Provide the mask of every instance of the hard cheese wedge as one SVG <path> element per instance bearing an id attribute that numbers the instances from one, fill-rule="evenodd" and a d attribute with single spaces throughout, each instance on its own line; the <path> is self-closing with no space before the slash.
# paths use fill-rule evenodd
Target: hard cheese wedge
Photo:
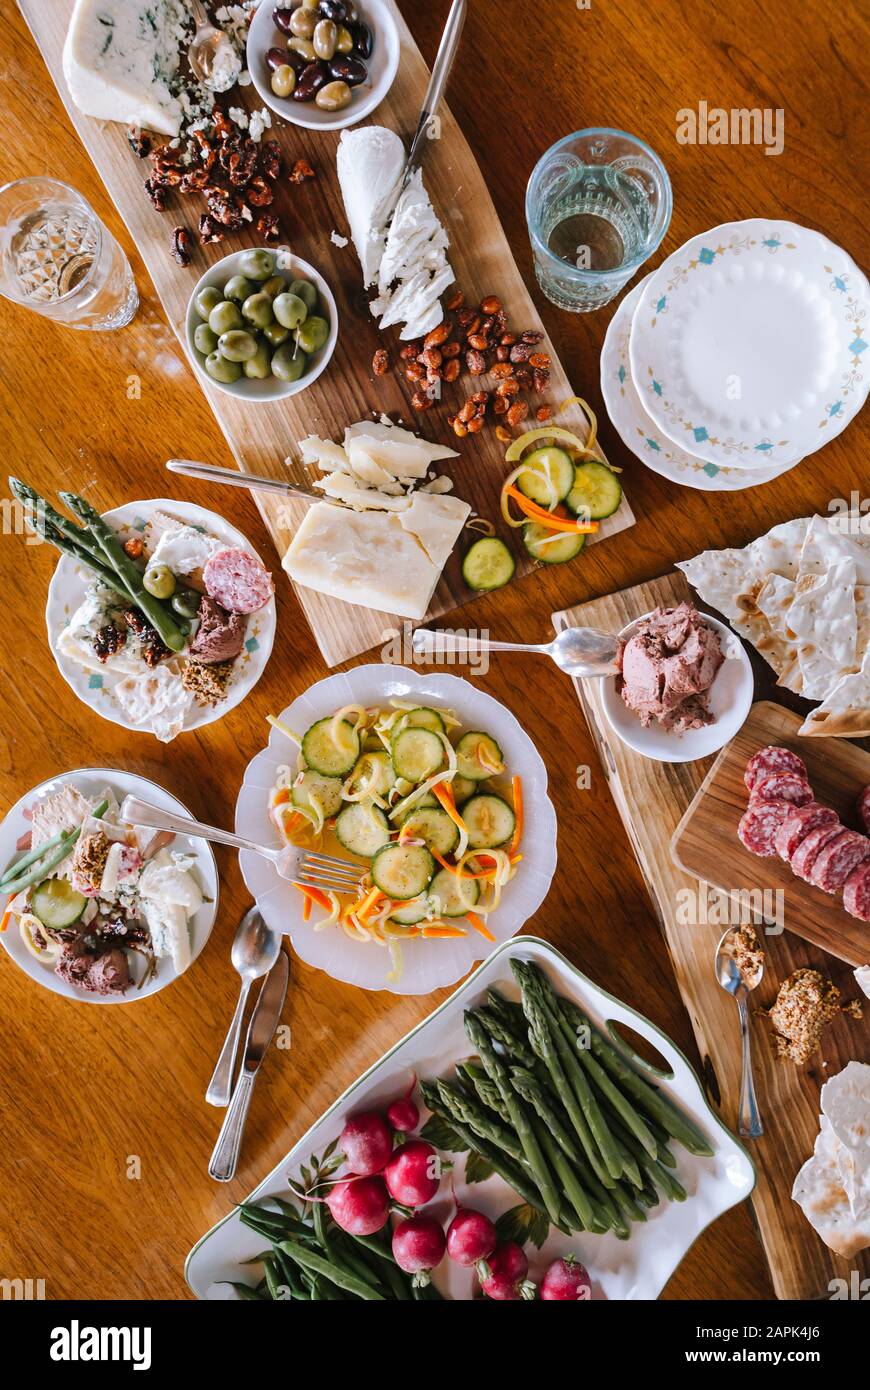
<path id="1" fill-rule="evenodd" d="M 399 512 L 368 511 L 356 512 L 322 502 L 311 506 L 283 560 L 283 566 L 293 581 L 346 602 L 414 619 L 424 618 L 444 565 L 471 511 L 468 504 L 449 496 L 418 494 Z"/>
<path id="2" fill-rule="evenodd" d="M 63 56 L 64 74 L 74 103 L 85 114 L 100 119 L 138 125 L 169 136 L 178 136 L 182 117 L 182 106 L 172 91 L 179 66 L 180 45 L 192 28 L 189 7 L 179 0 L 77 0 L 67 33 Z"/>

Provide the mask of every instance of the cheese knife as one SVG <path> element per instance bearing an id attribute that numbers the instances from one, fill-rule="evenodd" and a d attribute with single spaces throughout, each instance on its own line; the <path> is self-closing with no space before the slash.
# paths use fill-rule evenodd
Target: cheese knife
<path id="1" fill-rule="evenodd" d="M 173 473 L 232 486 L 287 496 L 299 496 L 310 501 L 333 501 L 319 491 L 293 482 L 271 478 L 195 461 L 180 459 L 169 459 L 166 464 L 167 470 Z"/>
<path id="2" fill-rule="evenodd" d="M 218 1181 L 229 1182 L 235 1175 L 246 1118 L 255 1080 L 265 1052 L 275 1033 L 285 1001 L 289 976 L 289 957 L 282 949 L 276 962 L 264 980 L 248 1028 L 242 1064 L 233 1094 L 208 1167 L 209 1176 Z"/>
<path id="3" fill-rule="evenodd" d="M 401 192 L 406 188 L 416 169 L 420 167 L 426 143 L 432 136 L 430 132 L 433 120 L 444 93 L 452 68 L 461 37 L 466 15 L 466 0 L 453 0 L 437 54 L 424 100 L 417 128 L 412 142 L 401 186 Z"/>

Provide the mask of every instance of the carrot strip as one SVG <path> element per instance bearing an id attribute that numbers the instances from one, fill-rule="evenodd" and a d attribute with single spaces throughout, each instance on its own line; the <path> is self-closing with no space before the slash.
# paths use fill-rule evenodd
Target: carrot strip
<path id="1" fill-rule="evenodd" d="M 447 792 L 444 784 L 436 784 L 432 789 L 433 793 L 444 809 L 459 829 L 467 834 L 467 828 L 455 805 L 455 801 L 451 792 Z"/>
<path id="2" fill-rule="evenodd" d="M 306 885 L 296 883 L 295 885 L 302 894 L 311 901 L 328 911 L 332 911 L 332 904 L 328 896 L 319 889 Z"/>
<path id="3" fill-rule="evenodd" d="M 9 922 L 13 915 L 11 908 L 7 906 L 0 920 L 0 933 L 5 932 L 8 926 Z"/>
<path id="4" fill-rule="evenodd" d="M 476 931 L 487 940 L 491 942 L 495 942 L 496 938 L 489 930 L 481 919 L 474 913 L 469 911 L 466 915 L 466 918 L 475 931 Z"/>
<path id="5" fill-rule="evenodd" d="M 474 880 L 487 879 L 491 878 L 496 869 L 492 868 L 484 871 L 471 873 L 464 872 L 460 875 L 464 879 Z M 459 876 L 459 871 L 457 867 L 450 864 L 435 851 L 432 850 L 433 855 L 437 861 L 442 867 L 455 876 Z"/>
<path id="6" fill-rule="evenodd" d="M 360 902 L 359 906 L 356 909 L 356 914 L 359 919 L 364 922 L 367 918 L 369 914 L 377 905 L 380 899 L 385 896 L 378 887 L 373 887 Z"/>
<path id="7" fill-rule="evenodd" d="M 307 922 L 310 919 L 312 907 L 312 901 L 310 897 L 306 895 L 304 898 L 303 909 L 303 921 Z"/>
<path id="8" fill-rule="evenodd" d="M 286 786 L 277 790 L 273 796 L 273 806 L 276 806 L 284 804 L 290 800 L 290 790 Z"/>
<path id="9" fill-rule="evenodd" d="M 599 523 L 595 521 L 582 522 L 564 519 L 530 501 L 514 485 L 508 485 L 505 489 L 505 493 L 516 501 L 522 511 L 528 516 L 550 529 L 575 534 L 590 534 L 598 531 Z"/>
<path id="10" fill-rule="evenodd" d="M 512 779 L 512 789 L 515 819 L 515 828 L 508 852 L 511 857 L 516 851 L 522 835 L 524 818 L 523 799 L 521 778 L 515 775 Z"/>
<path id="11" fill-rule="evenodd" d="M 468 934 L 458 928 L 452 927 L 438 927 L 430 926 L 422 928 L 421 935 L 425 938 L 460 938 L 464 937 Z"/>

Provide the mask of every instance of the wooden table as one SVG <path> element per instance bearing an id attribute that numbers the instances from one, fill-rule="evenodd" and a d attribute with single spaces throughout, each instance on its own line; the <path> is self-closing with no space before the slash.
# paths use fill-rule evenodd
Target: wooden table
<path id="1" fill-rule="evenodd" d="M 6 1044 L 0 1082 L 0 1182 L 6 1195 L 0 1230 L 0 1275 L 46 1279 L 46 1298 L 184 1298 L 182 1267 L 187 1248 L 267 1171 L 341 1090 L 444 996 L 407 1000 L 345 988 L 293 961 L 286 1019 L 293 1027 L 294 1048 L 271 1053 L 253 1102 L 239 1176 L 226 1190 L 210 1181 L 205 1169 L 220 1117 L 202 1098 L 238 989 L 227 955 L 236 923 L 248 903 L 234 855 L 218 850 L 223 897 L 213 938 L 197 966 L 165 993 L 131 1008 L 73 1007 L 0 960 Z M 608 124 L 638 132 L 658 150 L 673 177 L 675 212 L 661 256 L 716 221 L 772 213 L 817 227 L 867 262 L 866 222 L 849 152 L 865 148 L 868 126 L 859 59 L 870 35 L 855 5 L 832 30 L 822 0 L 796 6 L 740 0 L 728 7 L 705 6 L 702 24 L 675 0 L 649 7 L 623 0 L 591 4 L 475 1 L 449 99 L 485 172 L 521 270 L 533 280 L 521 197 L 539 152 L 574 126 Z M 160 310 L 134 249 L 82 150 L 15 7 L 6 6 L 6 95 L 1 120 L 5 178 L 47 171 L 84 192 L 130 253 L 144 303 L 132 327 L 109 336 L 70 333 L 0 300 L 4 341 L 0 416 L 7 466 L 42 490 L 82 489 L 103 507 L 167 492 L 163 460 L 177 454 L 230 466 L 232 459 Z M 0 647 L 6 672 L 0 793 L 4 807 L 48 775 L 83 764 L 115 764 L 163 782 L 199 815 L 228 825 L 244 767 L 266 738 L 265 719 L 325 673 L 288 584 L 278 580 L 279 632 L 270 666 L 253 695 L 224 721 L 166 747 L 92 718 L 72 696 L 48 657 L 42 611 L 54 554 L 6 534 L 1 551 Z M 547 904 L 530 923 L 605 987 L 649 1016 L 697 1061 L 692 1034 L 638 870 L 609 797 L 570 684 L 549 667 L 515 658 L 492 667 L 484 687 L 528 720 L 547 762 L 560 821 L 560 865 Z M 708 544 L 742 544 L 765 528 L 859 487 L 870 433 L 866 416 L 820 454 L 764 489 L 730 495 L 699 493 L 668 484 L 640 466 L 603 419 L 601 434 L 610 459 L 622 466 L 639 525 L 568 568 L 534 575 L 462 612 L 463 623 L 532 642 L 548 638 L 550 611 L 657 575 Z M 771 1288 L 748 1206 L 731 1212 L 697 1242 L 667 1287 L 667 1298 L 769 1298 Z M 785 112 L 785 152 L 767 158 L 762 147 L 682 146 L 675 141 L 676 112 L 703 99 L 722 107 L 780 106 Z M 598 357 L 612 309 L 572 318 L 537 297 L 575 387 L 599 405 Z M 265 553 L 270 541 L 250 497 L 185 482 L 183 495 L 230 516 Z M 402 9 L 430 63 L 447 5 L 403 2 Z M 591 790 L 577 790 L 577 768 L 592 765 Z M 140 399 L 127 396 L 134 375 L 141 383 Z"/>

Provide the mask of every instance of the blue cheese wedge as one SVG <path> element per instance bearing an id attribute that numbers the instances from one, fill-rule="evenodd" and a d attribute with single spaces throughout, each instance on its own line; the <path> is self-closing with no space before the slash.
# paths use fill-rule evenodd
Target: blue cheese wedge
<path id="1" fill-rule="evenodd" d="M 177 95 L 181 45 L 192 33 L 191 13 L 183 0 L 76 0 L 66 37 L 63 55 L 64 74 L 71 96 L 81 112 L 95 118 L 140 126 L 173 137 L 179 135 L 184 111 Z"/>

